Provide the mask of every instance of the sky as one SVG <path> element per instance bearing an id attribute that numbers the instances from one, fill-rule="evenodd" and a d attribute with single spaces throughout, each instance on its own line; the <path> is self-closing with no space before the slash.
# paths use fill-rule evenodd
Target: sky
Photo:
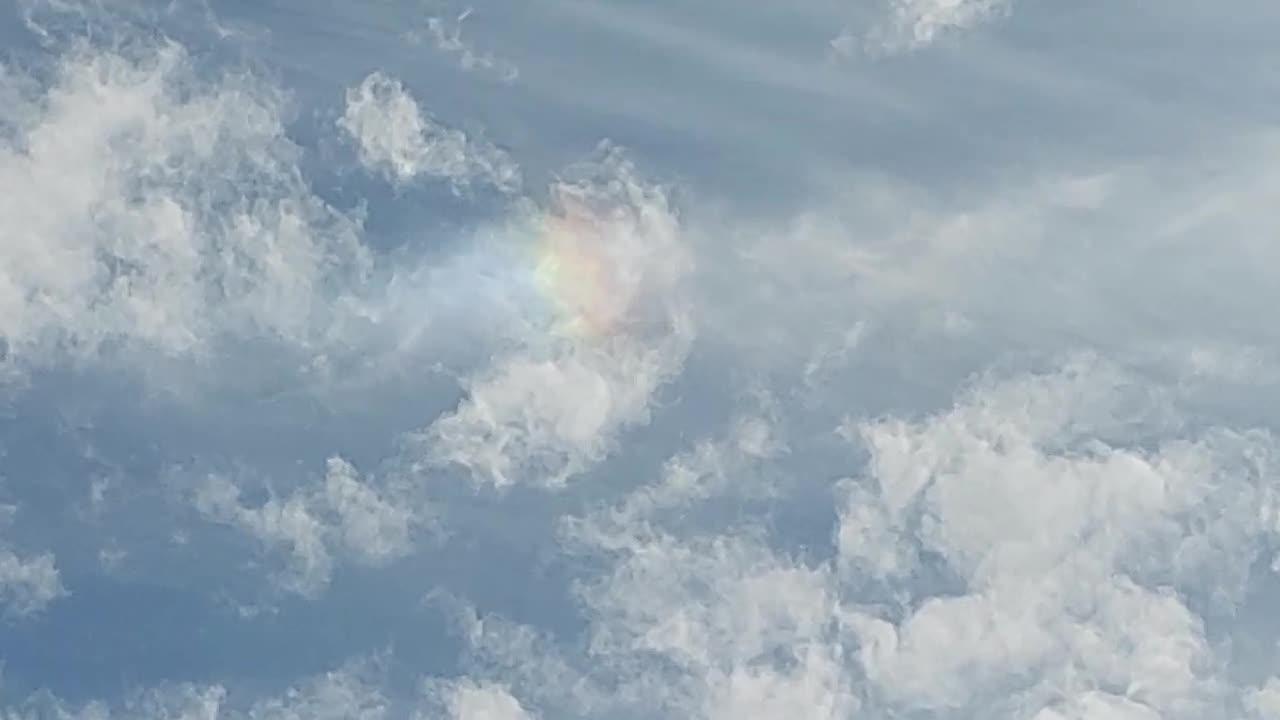
<path id="1" fill-rule="evenodd" d="M 837 720 L 1280 720 L 1280 325 L 1280 215 L 1279 6 L 1272 2 L 952 0 L 252 0 L 0 0 L 0 720 Z"/>

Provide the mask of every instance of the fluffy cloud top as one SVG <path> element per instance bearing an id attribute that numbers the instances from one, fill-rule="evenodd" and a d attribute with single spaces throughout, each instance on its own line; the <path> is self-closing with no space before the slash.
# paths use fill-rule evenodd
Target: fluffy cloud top
<path id="1" fill-rule="evenodd" d="M 920 420 L 890 419 L 865 422 L 860 436 L 873 456 L 865 477 L 836 484 L 839 499 L 832 561 L 813 564 L 773 551 L 755 528 L 689 537 L 672 520 L 734 490 L 732 483 L 689 484 L 690 472 L 723 476 L 763 460 L 730 441 L 717 443 L 671 466 L 659 489 L 644 488 L 622 505 L 570 523 L 568 537 L 580 552 L 598 551 L 607 569 L 581 589 L 593 623 L 584 654 L 548 663 L 526 630 L 478 620 L 475 651 L 511 670 L 499 676 L 556 712 L 594 716 L 629 711 L 632 702 L 675 716 L 772 718 L 795 712 L 834 718 L 860 713 L 926 712 L 1029 717 L 1202 717 L 1207 709 L 1241 700 L 1227 692 L 1223 664 L 1206 623 L 1215 603 L 1238 606 L 1260 542 L 1276 533 L 1270 435 L 1221 429 L 1154 448 L 1135 445 L 1146 423 L 1165 421 L 1156 388 L 1137 385 L 1115 368 L 1085 357 L 1053 373 L 982 381 L 951 409 Z M 1246 702 L 1265 708 L 1265 690 L 1257 690 Z"/>
<path id="2" fill-rule="evenodd" d="M 182 46 L 167 44 L 150 53 L 77 51 L 61 59 L 49 86 L 38 93 L 10 70 L 0 75 L 7 101 L 0 110 L 0 192 L 6 239 L 0 246 L 0 332 L 13 359 L 41 365 L 54 353 L 75 358 L 112 346 L 140 346 L 171 354 L 201 350 L 222 334 L 271 335 L 303 343 L 324 327 L 326 287 L 345 273 L 357 279 L 367 263 L 356 223 L 313 196 L 300 175 L 296 148 L 283 133 L 281 93 L 241 73 L 203 78 Z"/>

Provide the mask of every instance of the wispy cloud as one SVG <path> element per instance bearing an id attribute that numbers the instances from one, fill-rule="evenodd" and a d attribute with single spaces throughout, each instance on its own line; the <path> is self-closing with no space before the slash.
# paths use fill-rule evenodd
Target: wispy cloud
<path id="1" fill-rule="evenodd" d="M 254 720 L 301 720 L 322 719 L 381 720 L 389 716 L 392 703 L 381 686 L 378 669 L 378 657 L 357 658 L 334 670 L 309 678 L 278 697 L 270 697 L 257 700 L 247 711 L 229 708 L 215 717 L 245 717 Z"/>
<path id="2" fill-rule="evenodd" d="M 482 73 L 493 77 L 504 83 L 512 83 L 519 78 L 519 69 L 511 62 L 491 53 L 478 50 L 462 34 L 463 24 L 474 12 L 472 8 L 468 8 L 451 20 L 438 16 L 428 17 L 425 31 L 427 39 L 438 52 L 454 58 L 463 71 Z M 409 36 L 416 41 L 422 39 L 418 33 L 413 33 Z"/>
<path id="3" fill-rule="evenodd" d="M 861 37 L 848 30 L 832 41 L 832 49 L 838 53 L 847 56 L 857 52 L 866 52 L 874 55 L 895 54 L 923 49 L 947 36 L 956 34 L 1005 16 L 1012 11 L 1013 0 L 889 0 L 887 11 L 889 17 Z"/>
<path id="4" fill-rule="evenodd" d="M 179 719 L 184 720 L 217 720 L 223 718 L 239 720 L 318 720 L 325 719 L 380 720 L 387 716 L 391 704 L 378 683 L 377 657 L 361 657 L 333 670 L 303 679 L 279 695 L 245 698 L 218 684 L 177 683 L 151 688 L 138 688 L 122 701 L 109 703 L 100 700 L 77 705 L 46 692 L 32 697 L 21 707 L 5 717 L 28 718 L 56 717 L 71 720 L 109 720 L 113 718 L 141 720 Z"/>
<path id="5" fill-rule="evenodd" d="M 435 178 L 449 182 L 457 192 L 475 185 L 486 185 L 506 194 L 520 191 L 521 179 L 519 167 L 506 153 L 485 141 L 468 138 L 463 132 L 445 127 L 424 114 L 416 100 L 406 92 L 401 83 L 380 73 L 372 73 L 360 85 L 347 91 L 346 109 L 338 124 L 357 142 L 361 162 L 371 171 L 382 174 L 401 186 L 419 176 Z"/>
<path id="6" fill-rule="evenodd" d="M 322 485 L 306 485 L 283 498 L 271 497 L 259 505 L 246 504 L 241 498 L 241 489 L 232 479 L 219 475 L 208 475 L 193 488 L 192 502 L 198 511 L 212 521 L 229 525 L 247 534 L 271 550 L 286 554 L 288 561 L 282 581 L 289 589 L 306 594 L 317 592 L 327 585 L 332 575 L 335 551 L 366 564 L 379 565 L 402 557 L 411 550 L 417 532 L 430 517 L 409 498 L 398 497 L 362 479 L 351 464 L 339 458 L 330 458 Z"/>
<path id="7" fill-rule="evenodd" d="M 1050 374 L 984 379 L 958 400 L 954 409 L 920 420 L 887 418 L 863 423 L 862 438 L 873 457 L 866 476 L 836 486 L 846 503 L 839 512 L 832 562 L 805 563 L 778 553 L 750 525 L 731 534 L 679 536 L 666 528 L 661 509 L 673 501 L 683 516 L 730 485 L 688 485 L 687 463 L 673 464 L 661 491 L 645 488 L 622 505 L 570 524 L 574 548 L 597 547 L 607 564 L 602 576 L 581 586 L 592 624 L 589 657 L 549 658 L 528 631 L 490 620 L 476 620 L 475 651 L 511 671 L 498 674 L 546 712 L 608 713 L 635 703 L 688 717 L 776 717 L 800 710 L 823 717 L 916 711 L 999 714 L 1020 708 L 1031 717 L 1080 717 L 1104 711 L 1154 717 L 1195 713 L 1242 696 L 1222 695 L 1218 660 L 1201 611 L 1214 602 L 1239 603 L 1258 539 L 1275 533 L 1268 460 L 1277 450 L 1267 434 L 1221 429 L 1147 450 L 1133 443 L 1166 420 L 1159 389 L 1138 384 L 1118 368 L 1083 357 Z M 714 445 L 715 467 L 757 459 L 731 442 Z M 585 688 L 614 687 L 607 700 Z"/>

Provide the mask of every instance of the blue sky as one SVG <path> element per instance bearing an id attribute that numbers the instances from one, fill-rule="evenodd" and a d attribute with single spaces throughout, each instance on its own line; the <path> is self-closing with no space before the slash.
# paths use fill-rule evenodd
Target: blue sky
<path id="1" fill-rule="evenodd" d="M 1002 718 L 1033 720 L 1280 719 L 1280 494 L 1277 191 L 1280 8 L 1271 3 L 922 0 L 403 2 L 0 0 L 0 719 L 561 719 Z"/>

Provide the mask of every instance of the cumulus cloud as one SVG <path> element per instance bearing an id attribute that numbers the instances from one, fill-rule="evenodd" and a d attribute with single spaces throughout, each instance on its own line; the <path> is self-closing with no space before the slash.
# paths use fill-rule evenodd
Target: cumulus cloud
<path id="1" fill-rule="evenodd" d="M 212 521 L 235 527 L 270 548 L 287 554 L 288 566 L 283 581 L 288 588 L 301 593 L 313 593 L 326 586 L 332 576 L 335 552 L 342 552 L 365 564 L 380 565 L 404 556 L 412 549 L 415 531 L 427 517 L 418 505 L 362 479 L 350 463 L 336 457 L 328 460 L 323 484 L 315 487 L 307 485 L 282 498 L 273 496 L 257 506 L 243 502 L 240 486 L 223 475 L 209 475 L 194 488 L 192 500 L 197 510 Z"/>
<path id="2" fill-rule="evenodd" d="M 557 646 L 535 631 L 488 616 L 463 618 L 478 671 L 508 685 L 516 697 L 545 716 L 627 716 L 639 712 L 675 717 L 772 718 L 799 712 L 807 717 L 841 718 L 861 707 L 846 670 L 834 621 L 837 598 L 828 574 L 822 567 L 808 567 L 772 550 L 755 528 L 738 526 L 728 535 L 710 529 L 700 512 L 723 496 L 760 497 L 747 479 L 761 464 L 787 454 L 772 417 L 751 411 L 734 420 L 724 437 L 704 442 L 670 460 L 656 484 L 639 488 L 618 504 L 564 522 L 566 550 L 601 562 L 602 573 L 578 584 L 578 594 L 591 622 L 582 656 Z"/>
<path id="3" fill-rule="evenodd" d="M 491 684 L 480 684 L 467 681 L 462 681 L 445 690 L 448 717 L 454 720 L 529 720 L 533 718 L 505 688 Z"/>
<path id="4" fill-rule="evenodd" d="M 15 363 L 44 363 L 51 353 L 81 359 L 108 347 L 140 347 L 171 355 L 199 351 L 224 334 L 309 342 L 325 327 L 325 285 L 343 276 L 358 280 L 367 262 L 356 223 L 312 195 L 298 169 L 298 149 L 284 136 L 281 93 L 245 74 L 199 75 L 183 47 L 169 43 L 116 52 L 81 46 L 63 56 L 49 85 L 41 89 L 13 68 L 0 73 L 1 95 L 13 99 L 0 107 L 0 214 L 8 231 L 0 250 L 0 335 Z"/>
<path id="5" fill-rule="evenodd" d="M 851 625 L 859 639 L 861 663 L 871 682 L 894 704 L 930 710 L 993 707 L 1013 688 L 1020 703 L 1045 706 L 1049 717 L 1075 717 L 1091 706 L 1160 717 L 1195 716 L 1215 702 L 1220 660 L 1213 655 L 1201 612 L 1217 603 L 1239 604 L 1260 536 L 1274 531 L 1267 517 L 1271 494 L 1268 458 L 1276 451 L 1269 435 L 1218 430 L 1197 439 L 1168 440 L 1153 448 L 1126 445 L 1142 435 L 1139 428 L 1124 426 L 1125 391 L 1107 367 L 1076 367 L 1064 373 L 984 386 L 950 412 L 922 423 L 886 421 L 865 424 L 862 432 L 873 457 L 867 481 L 876 483 L 878 500 L 870 505 L 860 487 L 852 492 L 840 526 L 840 558 L 850 563 L 845 582 L 862 585 L 865 570 L 896 583 L 909 596 L 907 616 L 897 621 L 855 611 Z M 943 559 L 965 589 L 955 596 L 933 596 L 914 587 L 924 552 Z M 1092 692 L 1098 686 L 1117 689 L 1117 697 Z"/>
<path id="6" fill-rule="evenodd" d="M 842 717 L 858 707 L 847 686 L 838 648 L 833 643 L 834 600 L 822 571 L 792 564 L 756 543 L 723 537 L 691 542 L 661 536 L 625 556 L 605 583 L 586 594 L 597 622 L 591 648 L 603 656 L 617 658 L 653 654 L 673 664 L 680 672 L 669 701 L 702 717 L 732 717 L 732 711 L 755 707 L 753 717 L 772 717 L 769 711 L 806 709 L 818 717 Z M 755 704 L 767 696 L 770 700 L 763 707 Z"/>
<path id="7" fill-rule="evenodd" d="M 446 127 L 425 114 L 417 102 L 398 81 L 380 72 L 373 72 L 358 85 L 347 90 L 345 113 L 338 123 L 358 144 L 360 161 L 371 171 L 382 174 L 390 181 L 402 185 L 419 176 L 435 178 L 449 182 L 456 192 L 475 185 L 489 186 L 503 193 L 514 193 L 520 189 L 521 179 L 519 166 L 505 152 L 482 139 L 470 138 L 462 131 Z"/>
<path id="8" fill-rule="evenodd" d="M 679 519 L 733 488 L 732 481 L 690 482 L 692 477 L 739 477 L 765 457 L 727 439 L 672 463 L 660 484 L 639 490 L 620 505 L 567 523 L 567 538 L 578 552 L 597 551 L 603 573 L 579 586 L 591 623 L 585 656 L 547 657 L 537 633 L 491 620 L 473 620 L 471 639 L 485 666 L 509 668 L 496 675 L 547 712 L 620 713 L 632 702 L 680 717 L 778 717 L 797 712 L 832 718 L 856 713 L 926 712 L 1029 717 L 1198 717 L 1224 702 L 1266 707 L 1265 690 L 1237 696 L 1224 677 L 1225 660 L 1205 621 L 1239 606 L 1262 539 L 1275 535 L 1274 441 L 1267 433 L 1214 429 L 1149 445 L 1150 430 L 1167 439 L 1167 408 L 1160 390 L 1097 358 L 1081 357 L 1050 373 L 981 378 L 950 409 L 922 419 L 883 418 L 861 422 L 859 440 L 872 456 L 865 476 L 835 484 L 839 508 L 831 561 L 810 562 L 783 554 L 751 523 L 728 534 L 679 524 Z"/>
<path id="9" fill-rule="evenodd" d="M 645 185 L 615 150 L 610 149 L 588 180 L 562 182 L 553 189 L 559 204 L 551 209 L 534 247 L 541 295 L 554 306 L 549 321 L 530 317 L 528 332 L 515 339 L 516 349 L 504 353 L 466 382 L 466 396 L 455 411 L 440 418 L 419 434 L 423 466 L 460 465 L 479 482 L 502 488 L 519 482 L 556 487 L 605 457 L 620 430 L 647 422 L 656 391 L 679 370 L 692 340 L 692 329 L 680 288 L 690 263 L 678 221 L 661 188 Z"/>

